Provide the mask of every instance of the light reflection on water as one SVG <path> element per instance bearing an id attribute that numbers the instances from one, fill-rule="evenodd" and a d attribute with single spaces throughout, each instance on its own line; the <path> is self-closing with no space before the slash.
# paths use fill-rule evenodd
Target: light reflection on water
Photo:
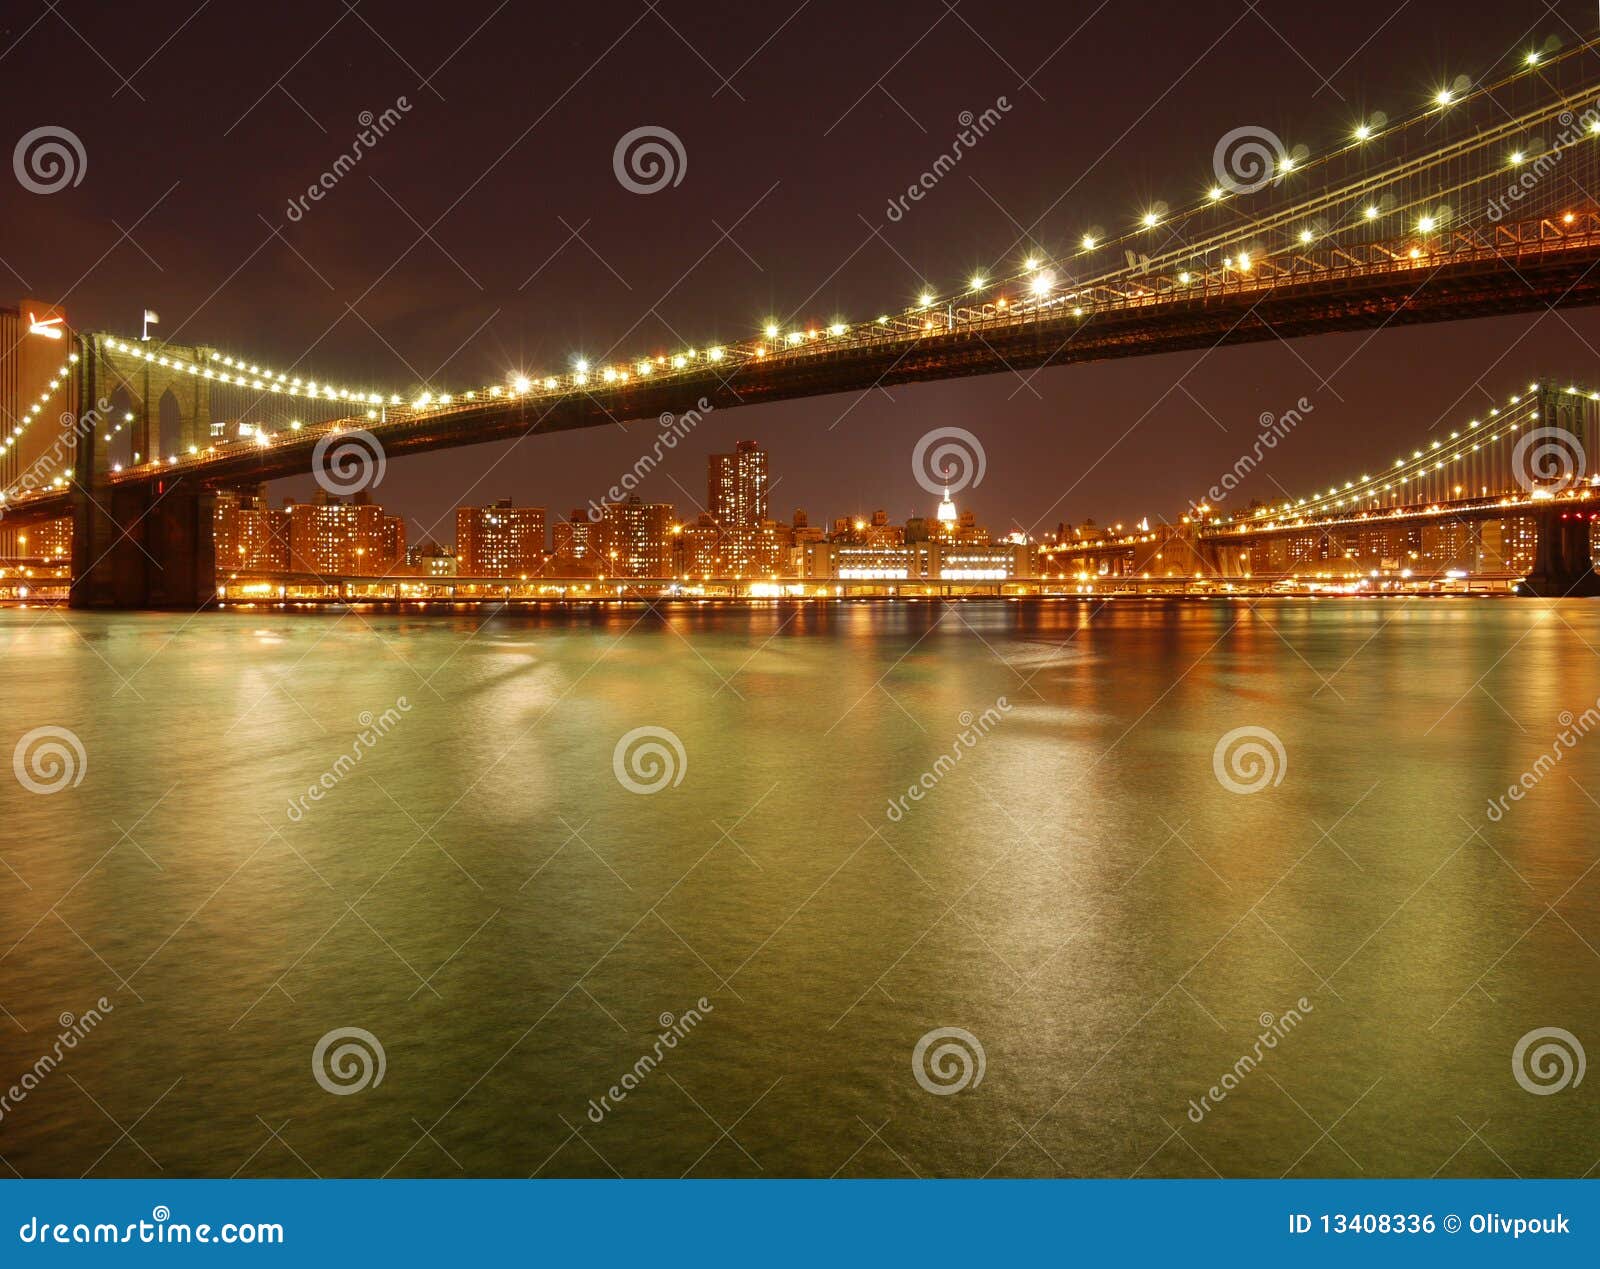
<path id="1" fill-rule="evenodd" d="M 1554 741 L 1563 709 L 1579 714 L 1600 696 L 1600 609 L 1583 603 L 1361 602 L 849 605 L 481 614 L 100 614 L 0 611 L 7 746 L 41 724 L 70 728 L 88 757 L 82 783 L 47 796 L 3 785 L 0 1085 L 50 1051 L 61 1013 L 112 1003 L 105 1020 L 0 1116 L 0 1153 L 23 1175 L 338 1175 L 796 1174 L 1253 1175 L 1578 1175 L 1593 1166 L 1600 1116 L 1586 1086 L 1535 1098 L 1512 1079 L 1512 1047 L 1531 1028 L 1557 1025 L 1600 1044 L 1594 983 L 1600 937 L 1600 760 L 1580 742 L 1497 824 L 1484 811 Z M 330 1096 L 310 1069 L 318 1038 L 342 1026 L 370 1030 L 385 1049 L 384 1080 L 355 1095 Z M 983 1082 L 947 1097 L 924 1092 L 911 1070 L 916 1040 L 936 1027 L 963 1027 L 984 1047 Z M 1281 784 L 1244 796 L 1218 784 L 1212 748 L 1241 725 L 1270 729 L 1287 756 Z M 635 795 L 612 774 L 616 741 L 641 725 L 668 729 L 686 755 L 681 784 Z M 702 996 L 711 1009 L 596 1125 L 586 1112 Z M 1312 1006 L 1197 1124 L 1190 1109 L 1301 996 Z M 1003 696 L 1010 705 L 969 749 L 956 736 Z"/>

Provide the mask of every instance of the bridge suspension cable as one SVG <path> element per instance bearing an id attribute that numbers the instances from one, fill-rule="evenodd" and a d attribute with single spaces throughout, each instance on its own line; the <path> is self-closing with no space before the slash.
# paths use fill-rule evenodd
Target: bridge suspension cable
<path id="1" fill-rule="evenodd" d="M 1454 502 L 1489 499 L 1511 506 L 1592 490 L 1600 481 L 1592 457 L 1600 452 L 1600 391 L 1571 384 L 1558 388 L 1534 382 L 1451 432 L 1396 458 L 1390 466 L 1342 480 L 1324 491 L 1255 508 L 1251 513 L 1227 518 L 1241 527 L 1281 527 L 1328 517 L 1349 516 Z M 1566 414 L 1564 422 L 1548 413 L 1552 404 L 1556 415 Z"/>

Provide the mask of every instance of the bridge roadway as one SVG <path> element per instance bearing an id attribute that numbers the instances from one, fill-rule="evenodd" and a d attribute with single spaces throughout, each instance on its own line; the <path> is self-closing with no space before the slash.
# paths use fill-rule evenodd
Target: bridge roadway
<path id="1" fill-rule="evenodd" d="M 264 443 L 236 442 L 167 463 L 159 458 L 105 477 L 118 486 L 190 473 L 209 487 L 273 479 L 310 472 L 317 441 L 334 429 L 364 428 L 379 436 L 387 457 L 706 409 L 716 410 L 893 385 L 1378 327 L 1534 311 L 1600 302 L 1600 215 L 1590 208 L 1568 228 L 1555 218 L 1496 227 L 1492 238 L 1464 231 L 1418 249 L 1415 238 L 1360 249 L 1328 247 L 1304 254 L 1305 270 L 1230 276 L 1187 287 L 1164 275 L 1130 283 L 1128 298 L 1075 315 L 1071 289 L 1050 301 L 1016 305 L 930 313 L 937 324 L 926 332 L 859 333 L 724 366 L 699 358 L 685 369 L 608 384 L 465 402 L 431 410 L 389 407 L 381 424 L 358 417 L 269 434 Z M 82 399 L 95 400 L 91 383 Z"/>
<path id="2" fill-rule="evenodd" d="M 1397 507 L 1374 508 L 1307 518 L 1278 516 L 1220 521 L 1202 526 L 1191 539 L 1171 539 L 1232 548 L 1258 542 L 1345 529 L 1376 530 L 1435 522 L 1475 522 L 1564 512 L 1578 519 L 1600 517 L 1600 487 L 1582 486 L 1556 497 L 1544 498 L 1523 494 L 1467 498 Z M 1064 544 L 1052 549 L 1056 555 L 1100 555 L 1131 551 L 1159 540 L 1149 531 Z"/>

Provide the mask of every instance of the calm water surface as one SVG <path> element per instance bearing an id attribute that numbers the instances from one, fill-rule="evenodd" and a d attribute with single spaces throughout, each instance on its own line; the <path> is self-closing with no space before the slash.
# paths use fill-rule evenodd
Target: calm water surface
<path id="1" fill-rule="evenodd" d="M 588 1175 L 1585 1175 L 1600 1157 L 1600 1078 L 1534 1096 L 1513 1075 L 1513 1049 L 1530 1030 L 1559 1026 L 1600 1056 L 1600 734 L 1575 743 L 1495 822 L 1486 811 L 1600 695 L 1600 603 L 1458 601 L 881 605 L 527 614 L 223 612 L 199 616 L 0 611 L 5 750 L 39 726 L 70 729 L 84 750 L 79 783 L 38 794 L 8 771 L 0 790 L 0 1091 L 54 1051 L 64 1024 L 107 1002 L 95 1027 L 0 1103 L 0 1158 L 20 1175 Z M 347 1095 L 313 1060 L 319 1039 L 359 1027 L 382 1045 L 382 1079 Z M 926 1092 L 912 1058 L 921 1037 L 955 1027 L 976 1075 L 958 1093 Z M 639 727 L 666 728 L 666 788 L 638 794 L 624 785 L 664 770 L 617 759 L 618 741 Z M 1238 793 L 1217 776 L 1217 742 L 1239 727 L 1270 731 L 1258 768 L 1221 766 Z M 934 1064 L 962 1082 L 954 1054 Z"/>

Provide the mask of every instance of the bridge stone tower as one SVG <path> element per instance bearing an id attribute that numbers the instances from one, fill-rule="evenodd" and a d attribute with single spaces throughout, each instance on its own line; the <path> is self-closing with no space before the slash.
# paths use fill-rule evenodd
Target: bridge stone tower
<path id="1" fill-rule="evenodd" d="M 114 486 L 109 483 L 111 437 L 118 422 L 132 429 L 130 451 L 148 457 L 165 440 L 171 453 L 209 442 L 211 420 L 210 381 L 132 350 L 111 349 L 109 337 L 87 333 L 80 338 L 79 399 L 85 411 L 95 408 L 99 427 L 79 427 L 74 467 L 80 475 L 74 483 L 72 608 L 199 608 L 215 595 L 213 528 L 215 494 L 191 478 L 155 473 L 147 480 Z M 209 350 L 185 350 L 208 358 Z"/>
<path id="2" fill-rule="evenodd" d="M 109 402 L 113 435 L 126 434 L 126 453 L 144 458 L 182 452 L 192 445 L 208 444 L 213 416 L 212 381 L 185 368 L 210 362 L 215 350 L 202 346 L 175 347 L 176 357 L 100 334 L 85 334 L 83 360 L 96 379 L 100 399 Z M 113 446 L 103 442 L 97 474 L 109 468 Z"/>
<path id="3" fill-rule="evenodd" d="M 1542 597 L 1600 597 L 1600 578 L 1593 566 L 1593 514 L 1563 505 L 1558 498 L 1536 512 L 1537 542 L 1534 566 L 1522 585 L 1528 593 Z M 1572 464 L 1572 480 L 1586 482 L 1600 472 L 1600 406 L 1583 393 L 1570 393 L 1548 383 L 1539 389 L 1539 427 L 1555 429 L 1558 434 L 1550 438 L 1551 455 L 1558 460 L 1564 455 Z M 1525 483 L 1530 472 L 1513 470 L 1513 477 Z M 1512 465 L 1526 467 L 1531 460 L 1526 458 Z"/>

